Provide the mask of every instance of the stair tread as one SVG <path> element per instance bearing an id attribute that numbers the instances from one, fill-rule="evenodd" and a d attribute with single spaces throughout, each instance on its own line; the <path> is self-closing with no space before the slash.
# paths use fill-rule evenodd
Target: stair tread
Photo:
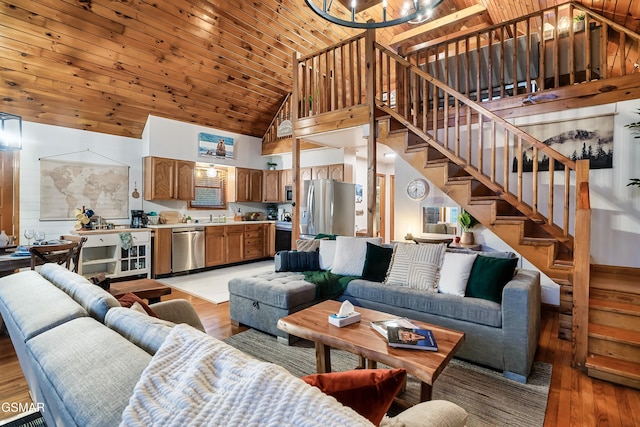
<path id="1" fill-rule="evenodd" d="M 594 369 L 613 374 L 623 376 L 637 380 L 640 380 L 640 363 L 636 363 L 613 358 L 611 357 L 594 354 L 590 354 L 587 358 L 585 365 L 588 369 Z"/>
<path id="2" fill-rule="evenodd" d="M 634 304 L 626 303 L 620 301 L 600 299 L 591 297 L 589 301 L 589 307 L 596 309 L 622 313 L 633 315 L 640 316 L 640 306 Z"/>
<path id="3" fill-rule="evenodd" d="M 597 338 L 605 340 L 640 346 L 640 331 L 633 331 L 610 326 L 589 323 L 588 328 L 588 333 L 589 337 Z"/>

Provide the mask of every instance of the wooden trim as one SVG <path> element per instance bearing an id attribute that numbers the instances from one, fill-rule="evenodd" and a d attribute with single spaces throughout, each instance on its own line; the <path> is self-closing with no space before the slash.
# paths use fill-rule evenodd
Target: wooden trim
<path id="1" fill-rule="evenodd" d="M 368 167 L 367 172 L 367 234 L 369 237 L 373 236 L 374 223 L 375 219 L 376 197 L 377 163 L 377 138 L 378 132 L 375 112 L 376 108 L 375 96 L 376 88 L 375 72 L 376 68 L 375 53 L 375 30 L 370 29 L 366 31 L 365 40 L 365 51 L 366 77 L 365 81 L 369 83 L 366 88 L 366 100 L 369 111 L 368 122 L 370 131 L 369 132 L 367 147 L 367 163 Z"/>

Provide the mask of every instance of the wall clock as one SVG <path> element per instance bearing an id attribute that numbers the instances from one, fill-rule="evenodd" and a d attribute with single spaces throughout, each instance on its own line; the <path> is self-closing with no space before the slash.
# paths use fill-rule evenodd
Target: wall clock
<path id="1" fill-rule="evenodd" d="M 410 198 L 414 200 L 421 200 L 425 198 L 428 193 L 429 187 L 427 183 L 424 179 L 415 179 L 408 183 L 407 188 L 407 193 Z"/>

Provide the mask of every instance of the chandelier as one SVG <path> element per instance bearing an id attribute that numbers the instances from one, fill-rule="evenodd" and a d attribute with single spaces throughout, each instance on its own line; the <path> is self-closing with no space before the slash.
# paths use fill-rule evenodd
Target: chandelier
<path id="1" fill-rule="evenodd" d="M 443 0 L 404 0 L 405 2 L 398 12 L 398 17 L 389 17 L 392 11 L 388 7 L 388 0 L 344 0 L 336 0 L 346 8 L 350 13 L 350 20 L 339 17 L 340 12 L 337 7 L 333 5 L 334 0 L 305 0 L 305 3 L 317 14 L 321 17 L 335 24 L 348 27 L 362 29 L 383 28 L 405 23 L 418 24 L 426 21 L 431 18 L 432 12 Z M 356 20 L 357 14 L 367 9 L 371 9 L 369 14 L 379 19 L 370 19 L 366 22 Z M 317 5 L 322 2 L 321 6 Z"/>

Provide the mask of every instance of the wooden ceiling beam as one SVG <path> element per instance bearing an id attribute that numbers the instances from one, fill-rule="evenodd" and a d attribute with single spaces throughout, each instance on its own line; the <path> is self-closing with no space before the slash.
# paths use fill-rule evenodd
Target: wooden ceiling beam
<path id="1" fill-rule="evenodd" d="M 394 46 L 413 38 L 424 34 L 430 31 L 460 22 L 486 12 L 486 7 L 480 4 L 477 4 L 453 13 L 442 18 L 437 19 L 404 32 L 396 35 L 390 40 L 389 45 Z"/>

